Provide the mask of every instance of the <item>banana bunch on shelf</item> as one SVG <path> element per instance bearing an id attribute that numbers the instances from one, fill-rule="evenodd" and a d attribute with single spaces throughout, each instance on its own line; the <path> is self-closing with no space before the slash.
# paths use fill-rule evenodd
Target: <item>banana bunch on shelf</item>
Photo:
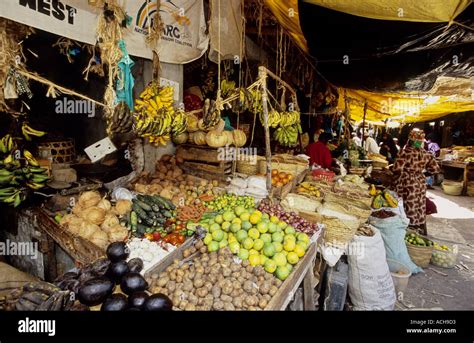
<path id="1" fill-rule="evenodd" d="M 148 138 L 149 142 L 156 145 L 166 145 L 171 138 L 171 135 L 182 132 L 186 129 L 186 117 L 184 114 L 176 113 L 173 107 L 173 99 L 174 91 L 173 87 L 168 86 L 164 87 L 160 87 L 157 82 L 151 82 L 140 95 L 140 99 L 136 100 L 133 130 L 140 137 Z"/>
<path id="2" fill-rule="evenodd" d="M 23 150 L 22 154 L 25 159 L 16 159 L 13 153 L 8 154 L 3 160 L 0 160 L 0 202 L 6 203 L 15 207 L 19 206 L 26 198 L 28 189 L 37 190 L 46 186 L 46 183 L 49 179 L 47 169 L 40 167 L 37 161 L 31 153 L 27 150 Z"/>
<path id="3" fill-rule="evenodd" d="M 301 126 L 297 124 L 290 126 L 280 127 L 274 131 L 274 138 L 280 145 L 288 147 L 292 147 L 296 145 L 298 141 L 298 134 L 301 133 Z"/>
<path id="4" fill-rule="evenodd" d="M 107 133 L 109 136 L 113 134 L 124 134 L 129 132 L 132 130 L 133 122 L 133 118 L 130 109 L 126 103 L 122 101 L 115 107 L 113 115 L 107 120 Z"/>
<path id="5" fill-rule="evenodd" d="M 16 150 L 16 145 L 14 141 L 12 136 L 9 134 L 6 135 L 0 139 L 0 153 L 5 154 L 14 150 Z"/>
<path id="6" fill-rule="evenodd" d="M 24 123 L 23 122 L 21 130 L 23 135 L 27 141 L 31 141 L 32 140 L 32 136 L 37 137 L 41 137 L 45 135 L 46 133 L 47 132 L 37 130 L 30 127 L 28 124 Z"/>

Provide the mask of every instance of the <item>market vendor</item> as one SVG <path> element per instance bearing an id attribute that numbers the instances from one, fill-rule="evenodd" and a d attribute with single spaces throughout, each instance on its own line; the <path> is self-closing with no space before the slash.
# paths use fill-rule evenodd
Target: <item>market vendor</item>
<path id="1" fill-rule="evenodd" d="M 384 133 L 382 139 L 380 151 L 380 154 L 384 155 L 390 163 L 393 163 L 396 158 L 398 154 L 398 150 L 394 141 L 390 134 L 386 133 Z"/>
<path id="2" fill-rule="evenodd" d="M 363 146 L 366 153 L 371 154 L 378 154 L 379 152 L 379 147 L 375 139 L 371 137 L 371 136 L 368 131 L 364 131 L 364 137 Z"/>
<path id="3" fill-rule="evenodd" d="M 332 156 L 330 151 L 328 147 L 328 143 L 332 138 L 332 134 L 324 132 L 319 135 L 317 143 L 316 141 L 308 145 L 306 149 L 306 153 L 310 158 L 310 166 L 315 165 L 321 166 L 323 168 L 330 169 L 332 165 Z"/>
<path id="4" fill-rule="evenodd" d="M 418 129 L 413 129 L 410 133 L 408 139 L 408 143 L 399 154 L 392 169 L 394 176 L 394 189 L 403 200 L 404 207 L 406 214 L 410 221 L 410 226 L 415 228 L 423 234 L 427 235 L 426 224 L 426 175 L 432 175 L 440 172 L 440 168 L 437 163 L 433 155 L 428 152 L 424 149 L 424 145 L 425 135 L 423 131 Z"/>

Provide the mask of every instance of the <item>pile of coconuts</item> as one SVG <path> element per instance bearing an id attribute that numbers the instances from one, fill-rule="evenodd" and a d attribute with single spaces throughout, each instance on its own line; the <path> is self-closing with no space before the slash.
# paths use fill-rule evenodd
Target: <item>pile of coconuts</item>
<path id="1" fill-rule="evenodd" d="M 277 292 L 282 282 L 272 274 L 267 272 L 260 266 L 253 267 L 246 261 L 239 262 L 227 247 L 221 249 L 217 252 L 207 252 L 206 248 L 202 241 L 197 241 L 195 245 L 183 251 L 184 261 L 175 260 L 166 270 L 159 274 L 151 274 L 150 286 L 151 292 L 164 294 L 170 298 L 177 309 L 186 311 L 201 310 L 221 310 L 225 311 L 244 310 L 264 310 L 272 298 Z"/>
<path id="2" fill-rule="evenodd" d="M 65 274 L 55 281 L 55 284 L 62 289 L 67 289 L 74 292 L 78 301 L 83 305 L 84 310 L 99 308 L 99 306 L 101 311 L 168 311 L 172 310 L 173 304 L 169 298 L 163 294 L 151 294 L 148 291 L 149 286 L 147 282 L 140 273 L 143 268 L 143 262 L 140 258 L 136 258 L 126 261 L 129 255 L 129 250 L 124 242 L 114 242 L 108 246 L 106 252 L 108 257 L 99 260 L 84 268 L 78 273 L 69 272 Z"/>

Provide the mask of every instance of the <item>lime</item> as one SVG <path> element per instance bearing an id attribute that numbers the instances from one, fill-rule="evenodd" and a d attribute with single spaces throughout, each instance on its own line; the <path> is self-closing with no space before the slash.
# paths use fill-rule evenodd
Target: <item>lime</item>
<path id="1" fill-rule="evenodd" d="M 242 222 L 247 221 L 249 221 L 250 215 L 248 212 L 244 212 L 239 216 L 242 221 Z"/>
<path id="2" fill-rule="evenodd" d="M 276 269 L 275 274 L 279 280 L 284 281 L 288 276 L 290 272 L 289 268 L 286 266 L 278 266 Z"/>
<path id="3" fill-rule="evenodd" d="M 215 223 L 220 224 L 222 224 L 224 220 L 222 215 L 217 215 L 214 219 Z"/>
<path id="4" fill-rule="evenodd" d="M 274 242 L 272 243 L 275 249 L 275 252 L 281 252 L 283 251 L 283 247 L 282 243 L 278 242 Z"/>
<path id="5" fill-rule="evenodd" d="M 219 248 L 222 248 L 228 246 L 229 243 L 228 242 L 226 239 L 224 239 L 220 241 L 219 244 Z"/>
<path id="6" fill-rule="evenodd" d="M 276 232 L 278 228 L 276 224 L 271 222 L 268 225 L 268 232 L 272 234 Z"/>
<path id="7" fill-rule="evenodd" d="M 254 243 L 253 248 L 258 251 L 262 250 L 263 246 L 264 246 L 264 242 L 260 239 L 258 239 L 258 238 L 254 240 Z M 251 237 L 250 234 L 249 236 Z"/>
<path id="8" fill-rule="evenodd" d="M 292 226 L 287 226 L 284 231 L 285 231 L 286 234 L 295 234 L 296 232 L 295 228 Z"/>
<path id="9" fill-rule="evenodd" d="M 255 225 L 259 222 L 261 218 L 258 214 L 254 213 L 250 216 L 249 220 L 251 224 Z"/>
<path id="10" fill-rule="evenodd" d="M 273 259 L 275 262 L 277 266 L 285 266 L 283 265 L 287 264 L 287 260 L 285 254 L 282 252 L 278 253 L 276 253 L 273 257 Z"/>
<path id="11" fill-rule="evenodd" d="M 219 248 L 219 243 L 215 241 L 211 241 L 211 242 L 208 246 L 208 251 L 211 252 L 217 251 Z"/>
<path id="12" fill-rule="evenodd" d="M 237 255 L 241 260 L 247 260 L 249 256 L 249 254 L 248 250 L 241 248 Z"/>
<path id="13" fill-rule="evenodd" d="M 230 231 L 234 233 L 235 233 L 241 230 L 241 225 L 237 223 L 233 223 L 232 225 L 231 223 Z"/>
<path id="14" fill-rule="evenodd" d="M 244 212 L 246 212 L 245 208 L 242 206 L 237 206 L 234 211 L 237 216 L 241 216 Z"/>
<path id="15" fill-rule="evenodd" d="M 242 222 L 240 218 L 235 218 L 232 220 L 232 224 L 239 224 L 239 226 Z"/>
<path id="16" fill-rule="evenodd" d="M 253 228 L 251 228 L 248 232 L 248 236 L 252 238 L 253 239 L 258 239 L 260 237 L 260 233 L 257 229 Z"/>
<path id="17" fill-rule="evenodd" d="M 209 233 L 208 232 L 203 240 L 203 243 L 207 245 L 209 245 L 209 243 L 211 243 L 213 239 L 211 234 Z"/>
<path id="18" fill-rule="evenodd" d="M 252 255 L 256 254 L 259 255 L 259 252 L 256 250 L 252 248 L 252 249 L 249 250 L 249 256 Z"/>
<path id="19" fill-rule="evenodd" d="M 267 258 L 267 259 L 264 264 L 264 270 L 270 273 L 274 273 L 277 267 L 276 262 L 271 259 Z"/>
<path id="20" fill-rule="evenodd" d="M 260 264 L 260 256 L 257 254 L 254 254 L 250 255 L 248 259 L 249 259 L 249 262 L 251 266 L 256 266 Z"/>
<path id="21" fill-rule="evenodd" d="M 232 222 L 232 221 L 235 217 L 235 214 L 233 212 L 229 211 L 225 211 L 223 214 L 223 218 L 225 221 Z"/>
<path id="22" fill-rule="evenodd" d="M 279 222 L 279 218 L 275 216 L 272 215 L 270 218 L 271 223 L 277 224 Z"/>
<path id="23" fill-rule="evenodd" d="M 309 243 L 309 238 L 307 234 L 303 233 L 302 234 L 301 232 L 296 235 L 298 241 L 306 241 L 304 242 Z"/>
<path id="24" fill-rule="evenodd" d="M 264 221 L 261 221 L 257 224 L 257 228 L 260 233 L 266 233 L 268 230 L 268 223 Z"/>
<path id="25" fill-rule="evenodd" d="M 288 263 L 292 264 L 292 265 L 296 264 L 299 260 L 299 259 L 298 255 L 294 252 L 289 252 L 287 256 Z"/>
<path id="26" fill-rule="evenodd" d="M 210 232 L 212 233 L 216 231 L 221 230 L 221 226 L 219 224 L 215 223 L 214 222 L 211 226 L 210 224 Z"/>
<path id="27" fill-rule="evenodd" d="M 231 227 L 231 223 L 227 221 L 224 221 L 221 225 L 222 230 L 227 231 L 225 232 L 229 231 L 230 227 Z"/>
<path id="28" fill-rule="evenodd" d="M 273 257 L 275 254 L 275 249 L 272 243 L 265 243 L 263 249 L 263 254 L 268 257 Z"/>
<path id="29" fill-rule="evenodd" d="M 296 244 L 295 241 L 291 240 L 286 240 L 283 245 L 283 249 L 286 251 L 291 252 L 295 249 Z"/>
<path id="30" fill-rule="evenodd" d="M 241 243 L 243 247 L 244 248 L 248 250 L 252 248 L 254 243 L 252 238 L 248 237 L 244 239 Z"/>
<path id="31" fill-rule="evenodd" d="M 287 223 L 283 221 L 279 221 L 277 224 L 277 227 L 282 230 L 286 228 L 288 225 Z"/>
<path id="32" fill-rule="evenodd" d="M 241 225 L 242 229 L 246 230 L 247 231 L 252 228 L 252 224 L 248 221 L 243 221 Z"/>
<path id="33" fill-rule="evenodd" d="M 297 243 L 295 246 L 294 250 L 292 251 L 299 257 L 300 257 L 304 256 L 305 252 L 305 247 L 304 249 L 300 243 Z"/>
<path id="34" fill-rule="evenodd" d="M 260 239 L 265 243 L 271 243 L 272 239 L 272 236 L 270 234 L 266 233 L 265 233 L 261 235 L 260 234 Z"/>
<path id="35" fill-rule="evenodd" d="M 292 234 L 286 234 L 284 237 L 284 241 L 293 240 L 291 241 L 296 242 L 296 237 Z"/>
<path id="36" fill-rule="evenodd" d="M 303 241 L 298 241 L 297 240 L 296 245 L 299 246 L 305 250 L 303 251 L 306 251 L 308 247 L 308 243 L 307 243 Z"/>
<path id="37" fill-rule="evenodd" d="M 248 236 L 247 232 L 243 230 L 239 230 L 241 231 L 238 231 L 235 235 L 237 239 L 238 242 L 242 243 L 244 239 L 246 239 Z"/>
<path id="38" fill-rule="evenodd" d="M 233 254 L 238 254 L 238 253 L 240 249 L 240 244 L 236 241 L 232 241 L 234 242 L 229 242 L 229 248 Z"/>
<path id="39" fill-rule="evenodd" d="M 284 237 L 282 233 L 280 232 L 277 232 L 273 233 L 271 237 L 272 237 L 272 241 L 275 242 L 279 242 L 281 243 L 283 241 Z"/>
<path id="40" fill-rule="evenodd" d="M 212 237 L 214 241 L 219 242 L 224 239 L 224 231 L 220 230 L 219 230 L 212 232 Z"/>

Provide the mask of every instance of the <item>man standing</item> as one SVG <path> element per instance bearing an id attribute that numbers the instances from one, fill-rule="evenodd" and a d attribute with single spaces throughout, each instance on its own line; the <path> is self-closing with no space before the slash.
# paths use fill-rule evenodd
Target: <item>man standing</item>
<path id="1" fill-rule="evenodd" d="M 352 133 L 352 140 L 356 146 L 361 147 L 362 143 L 361 139 L 355 131 L 353 132 Z"/>

